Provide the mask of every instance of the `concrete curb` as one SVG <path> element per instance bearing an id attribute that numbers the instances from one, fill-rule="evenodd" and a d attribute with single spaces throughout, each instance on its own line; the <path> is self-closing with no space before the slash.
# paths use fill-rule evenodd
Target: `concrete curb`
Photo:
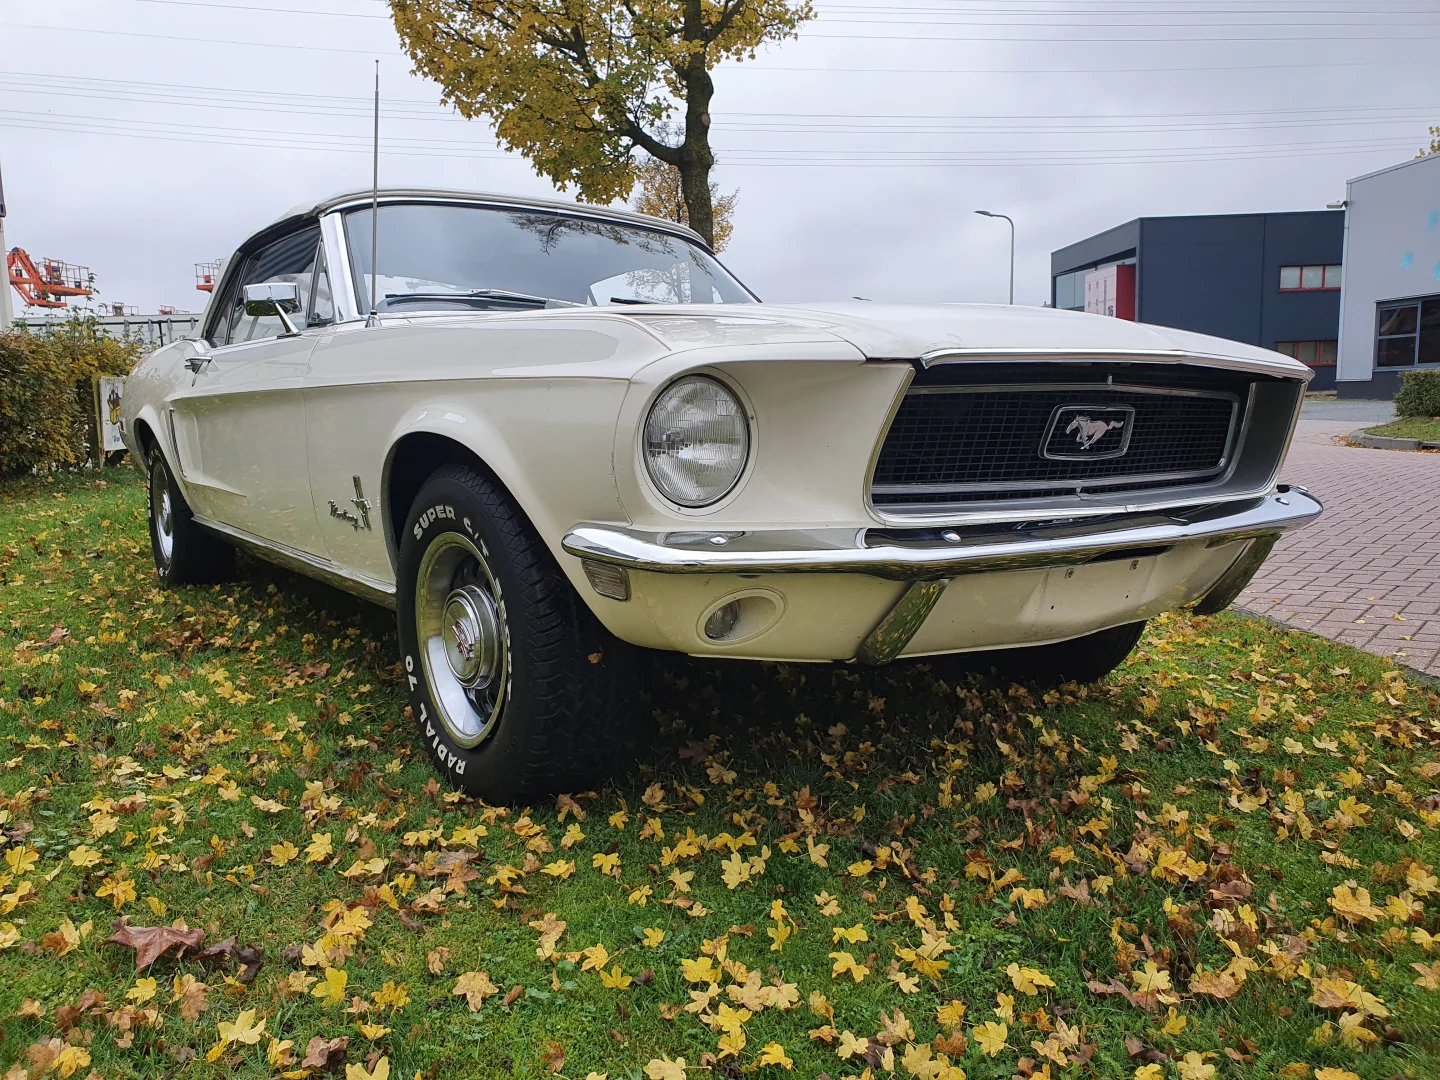
<path id="1" fill-rule="evenodd" d="M 1430 450 L 1440 450 L 1440 441 L 1424 441 L 1417 439 L 1398 438 L 1370 435 L 1363 429 L 1357 429 L 1346 436 L 1346 441 L 1353 445 L 1366 448 L 1407 451 Z"/>

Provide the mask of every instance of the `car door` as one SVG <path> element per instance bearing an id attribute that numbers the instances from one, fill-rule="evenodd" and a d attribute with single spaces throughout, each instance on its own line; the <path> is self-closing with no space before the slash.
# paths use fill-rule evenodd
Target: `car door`
<path id="1" fill-rule="evenodd" d="M 211 349 L 188 385 L 183 385 L 170 402 L 180 470 L 195 511 L 203 518 L 291 549 L 314 554 L 323 551 L 310 498 L 304 426 L 303 382 L 310 354 L 329 319 L 325 304 L 316 305 L 317 261 L 323 258 L 319 228 L 313 224 L 274 240 L 245 256 L 238 272 L 227 277 L 214 319 L 207 324 Z M 243 298 L 244 285 L 291 281 L 298 285 L 304 309 L 293 318 L 301 332 L 290 335 L 279 317 L 247 315 Z"/>

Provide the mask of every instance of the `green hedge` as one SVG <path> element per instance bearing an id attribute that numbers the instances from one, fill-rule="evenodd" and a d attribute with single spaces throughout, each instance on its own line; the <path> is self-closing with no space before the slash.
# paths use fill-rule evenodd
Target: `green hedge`
<path id="1" fill-rule="evenodd" d="M 94 378 L 100 375 L 127 375 L 141 354 L 137 341 L 121 341 L 101 335 L 95 320 L 76 317 L 62 327 L 38 335 L 22 331 L 0 334 L 0 476 L 23 474 L 39 469 L 77 465 L 90 457 L 96 439 L 93 394 Z"/>
<path id="2" fill-rule="evenodd" d="M 1440 371 L 1413 371 L 1402 374 L 1402 385 L 1395 398 L 1396 414 L 1400 417 L 1440 417 Z"/>

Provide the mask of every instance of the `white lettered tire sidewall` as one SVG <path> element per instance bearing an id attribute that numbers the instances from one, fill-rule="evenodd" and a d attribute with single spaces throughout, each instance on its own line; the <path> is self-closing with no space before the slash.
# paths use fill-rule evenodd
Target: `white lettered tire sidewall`
<path id="1" fill-rule="evenodd" d="M 490 802 L 514 802 L 557 791 L 585 789 L 602 766 L 619 715 L 613 644 L 580 599 L 519 507 L 494 478 L 460 464 L 441 466 L 423 486 L 409 512 L 400 541 L 397 581 L 397 618 L 402 670 L 417 731 L 439 771 L 456 787 Z M 498 717 L 478 741 L 468 747 L 443 721 L 424 667 L 422 630 L 417 621 L 417 583 L 432 545 L 459 543 L 473 547 L 484 561 L 501 627 L 504 681 Z"/>
<path id="2" fill-rule="evenodd" d="M 506 723 L 514 702 L 515 657 L 508 614 L 503 552 L 498 554 L 484 534 L 483 512 L 464 491 L 444 490 L 441 497 L 424 497 L 435 488 L 457 488 L 441 479 L 426 486 L 407 524 L 401 547 L 401 578 L 397 595 L 404 675 L 417 730 L 438 769 L 458 787 L 470 789 L 466 772 L 486 773 L 486 759 L 503 755 L 507 729 L 518 725 Z M 443 723 L 426 675 L 416 620 L 416 574 L 426 550 L 446 533 L 459 533 L 476 547 L 494 576 L 495 599 L 500 615 L 500 630 L 505 639 L 504 669 L 498 676 L 504 680 L 503 704 L 491 730 L 474 746 L 465 746 Z"/>

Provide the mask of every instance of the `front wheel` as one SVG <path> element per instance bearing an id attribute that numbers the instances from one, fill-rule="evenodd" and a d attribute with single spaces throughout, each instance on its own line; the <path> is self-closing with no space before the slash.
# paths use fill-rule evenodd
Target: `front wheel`
<path id="1" fill-rule="evenodd" d="M 1044 645 L 929 658 L 932 668 L 943 678 L 951 680 L 972 673 L 993 673 L 1002 680 L 1051 687 L 1068 682 L 1088 683 L 1100 680 L 1122 664 L 1137 644 L 1147 624 L 1141 621 L 1100 631 L 1075 639 Z"/>
<path id="2" fill-rule="evenodd" d="M 623 709 L 622 645 L 607 634 L 570 585 L 520 509 L 498 484 L 466 467 L 449 464 L 432 475 L 417 496 L 407 520 L 399 554 L 397 590 L 398 630 L 410 703 L 420 735 L 439 770 L 464 792 L 491 802 L 513 802 L 553 792 L 579 790 L 599 778 L 618 741 Z"/>

